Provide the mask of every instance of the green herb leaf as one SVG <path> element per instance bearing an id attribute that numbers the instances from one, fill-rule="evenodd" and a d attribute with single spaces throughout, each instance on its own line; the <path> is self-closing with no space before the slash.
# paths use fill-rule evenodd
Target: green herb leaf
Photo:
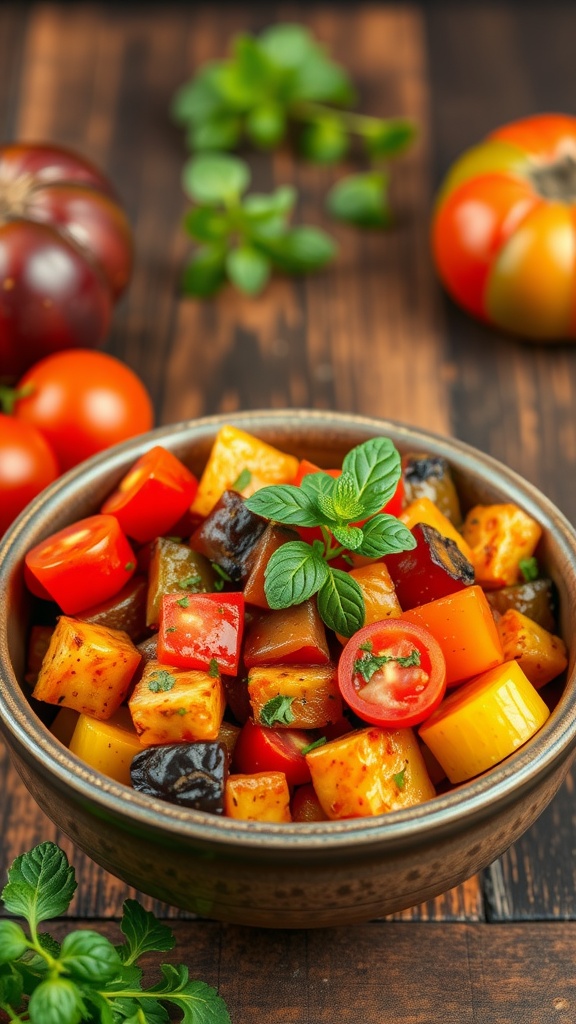
<path id="1" fill-rule="evenodd" d="M 314 495 L 307 489 L 290 485 L 271 485 L 260 489 L 246 500 L 246 507 L 252 512 L 263 517 L 288 525 L 314 526 L 321 525 L 324 519 L 321 511 L 318 507 Z"/>
<path id="2" fill-rule="evenodd" d="M 187 211 L 184 218 L 184 226 L 187 232 L 196 240 L 203 243 L 223 242 L 226 238 L 230 229 L 227 214 L 211 206 L 196 206 Z"/>
<path id="3" fill-rule="evenodd" d="M 399 773 L 393 775 L 393 779 L 396 785 L 399 790 L 403 790 L 405 785 L 405 778 L 406 768 L 403 768 Z"/>
<path id="4" fill-rule="evenodd" d="M 185 578 L 178 581 L 178 589 L 191 590 L 196 591 L 202 584 L 202 578 L 199 573 L 195 573 Z M 170 627 L 165 631 L 176 632 L 176 627 Z"/>
<path id="5" fill-rule="evenodd" d="M 253 143 L 260 148 L 266 149 L 275 147 L 281 142 L 285 135 L 287 124 L 285 111 L 280 104 L 271 102 L 264 102 L 250 110 L 245 123 L 246 133 Z"/>
<path id="6" fill-rule="evenodd" d="M 184 124 L 189 122 L 198 123 L 211 119 L 225 112 L 225 103 L 217 85 L 219 75 L 222 62 L 216 61 L 203 65 L 196 77 L 179 88 L 173 98 L 171 106 L 171 116 L 178 122 Z"/>
<path id="7" fill-rule="evenodd" d="M 212 678 L 220 678 L 220 673 L 218 663 L 216 659 L 213 658 L 209 660 L 208 673 Z"/>
<path id="8" fill-rule="evenodd" d="M 325 584 L 330 571 L 326 562 L 316 548 L 302 541 L 291 541 L 283 545 L 272 554 L 265 571 L 265 593 L 271 609 L 287 608 L 309 599 Z"/>
<path id="9" fill-rule="evenodd" d="M 223 581 L 228 582 L 233 582 L 230 576 L 217 562 L 212 562 L 211 565 L 213 570 Z"/>
<path id="10" fill-rule="evenodd" d="M 8 1010 L 8 1006 L 13 1010 L 20 1007 L 24 993 L 23 978 L 21 973 L 11 963 L 0 963 L 0 1009 Z M 18 1018 L 11 1018 L 14 1020 L 18 1021 Z"/>
<path id="11" fill-rule="evenodd" d="M 242 210 L 245 214 L 248 221 L 253 225 L 260 225 L 264 222 L 280 218 L 281 222 L 291 213 L 295 204 L 297 195 L 295 188 L 285 184 L 269 194 L 251 193 L 244 198 L 242 204 Z"/>
<path id="12" fill-rule="evenodd" d="M 176 682 L 176 678 L 170 671 L 163 669 L 158 669 L 151 674 L 147 689 L 154 693 L 170 691 L 174 686 Z"/>
<path id="13" fill-rule="evenodd" d="M 252 479 L 252 472 L 246 467 L 244 467 L 232 485 L 232 489 L 240 492 L 249 485 Z"/>
<path id="14" fill-rule="evenodd" d="M 401 474 L 400 456 L 391 440 L 384 437 L 376 437 L 355 447 L 345 456 L 342 469 L 352 476 L 356 484 L 358 499 L 362 504 L 364 518 L 381 510 L 394 494 Z"/>
<path id="15" fill-rule="evenodd" d="M 25 933 L 17 923 L 10 920 L 0 920 L 0 963 L 4 963 L 18 958 L 23 955 L 27 948 L 27 942 Z"/>
<path id="16" fill-rule="evenodd" d="M 65 973 L 76 981 L 86 982 L 99 985 L 112 980 L 117 976 L 121 968 L 121 961 L 117 950 L 109 940 L 95 931 L 85 929 L 69 933 L 63 940 L 60 957 L 60 964 Z"/>
<path id="17" fill-rule="evenodd" d="M 361 676 L 367 684 L 377 671 L 386 664 L 393 662 L 404 668 L 418 666 L 421 664 L 421 658 L 420 651 L 416 648 L 414 648 L 408 656 L 395 656 L 387 654 L 378 655 L 371 653 L 366 653 L 354 661 L 353 672 Z"/>
<path id="18" fill-rule="evenodd" d="M 392 158 L 404 153 L 414 141 L 417 131 L 415 123 L 409 120 L 401 118 L 367 121 L 362 133 L 364 137 L 365 144 L 368 155 L 372 158 Z"/>
<path id="19" fill-rule="evenodd" d="M 192 199 L 201 204 L 221 203 L 225 205 L 238 201 L 240 196 L 248 187 L 250 180 L 250 172 L 247 164 L 238 158 L 227 154 L 214 153 L 201 155 L 192 158 L 185 164 L 183 172 L 183 186 L 185 191 Z"/>
<path id="20" fill-rule="evenodd" d="M 338 219 L 363 227 L 382 228 L 390 226 L 391 218 L 388 200 L 388 175 L 380 171 L 371 171 L 348 176 L 338 181 L 329 192 L 327 198 L 327 208 L 331 215 Z"/>
<path id="21" fill-rule="evenodd" d="M 365 624 L 365 607 L 362 592 L 356 580 L 347 573 L 330 567 L 328 576 L 318 593 L 318 609 L 321 617 L 327 626 L 343 636 L 350 637 Z"/>
<path id="22" fill-rule="evenodd" d="M 331 495 L 335 514 L 341 519 L 349 522 L 359 519 L 364 513 L 364 507 L 362 501 L 359 499 L 358 490 L 355 478 L 349 472 L 345 471 L 334 481 L 334 486 Z"/>
<path id="23" fill-rule="evenodd" d="M 330 528 L 337 542 L 347 549 L 353 551 L 358 550 L 362 544 L 364 535 L 362 529 L 354 526 L 334 526 Z"/>
<path id="24" fill-rule="evenodd" d="M 301 754 L 305 755 L 314 750 L 326 744 L 327 742 L 327 736 L 322 736 L 309 744 L 301 748 Z"/>
<path id="25" fill-rule="evenodd" d="M 303 491 L 319 505 L 321 498 L 331 496 L 336 482 L 334 478 L 325 472 L 320 471 L 315 473 L 306 474 L 301 481 L 300 488 Z"/>
<path id="26" fill-rule="evenodd" d="M 294 720 L 294 715 L 291 709 L 292 704 L 295 698 L 285 695 L 280 694 L 275 697 L 270 699 L 260 710 L 259 719 L 262 724 L 270 728 L 275 724 L 290 725 Z"/>
<path id="27" fill-rule="evenodd" d="M 220 246 L 212 245 L 198 249 L 185 269 L 183 276 L 182 284 L 184 293 L 190 296 L 200 298 L 207 298 L 212 296 L 219 290 L 226 280 L 226 249 Z"/>
<path id="28" fill-rule="evenodd" d="M 271 267 L 270 261 L 266 256 L 250 245 L 241 245 L 229 252 L 226 261 L 226 267 L 230 281 L 241 291 L 249 295 L 257 295 L 263 290 L 267 283 L 270 275 Z"/>
<path id="29" fill-rule="evenodd" d="M 40 983 L 32 994 L 28 1007 L 29 1017 L 32 1024 L 79 1024 L 86 1012 L 86 1008 L 78 988 L 73 982 L 64 978 L 48 978 Z"/>
<path id="30" fill-rule="evenodd" d="M 281 68 L 292 69 L 299 67 L 315 52 L 316 48 L 314 41 L 309 31 L 301 24 L 285 23 L 272 25 L 263 31 L 259 37 L 260 46 L 274 64 Z"/>
<path id="31" fill-rule="evenodd" d="M 122 960 L 125 965 L 132 965 L 143 955 L 148 952 L 165 952 L 171 950 L 175 944 L 175 938 L 170 928 L 158 920 L 152 912 L 145 910 L 137 900 L 127 899 L 123 905 L 123 914 L 120 927 L 126 939 L 126 943 L 118 949 Z"/>
<path id="32" fill-rule="evenodd" d="M 231 1024 L 226 1005 L 213 988 L 202 982 L 190 981 L 187 968 L 181 965 L 177 967 L 163 964 L 161 970 L 164 980 L 146 991 L 146 995 L 153 994 L 160 1000 L 174 1004 L 183 1012 L 182 1024 Z"/>
<path id="33" fill-rule="evenodd" d="M 10 913 L 24 917 L 29 923 L 33 930 L 41 921 L 64 914 L 69 906 L 77 886 L 74 870 L 69 864 L 66 856 L 62 850 L 53 843 L 45 842 L 16 858 L 8 872 L 8 882 L 3 891 L 1 896 L 6 908 Z"/>
<path id="34" fill-rule="evenodd" d="M 307 101 L 329 103 L 345 107 L 349 106 L 356 100 L 356 94 L 348 74 L 343 67 L 339 65 L 326 56 L 319 47 L 316 47 L 313 59 L 304 61 L 297 69 L 289 88 L 289 95 L 292 102 L 291 108 L 292 112 L 300 113 L 297 106 L 297 102 Z"/>
<path id="35" fill-rule="evenodd" d="M 190 605 L 189 598 L 186 596 L 177 600 L 176 603 L 179 607 L 186 608 Z"/>
<path id="36" fill-rule="evenodd" d="M 349 135 L 340 117 L 335 114 L 329 114 L 311 123 L 304 128 L 300 137 L 300 149 L 304 156 L 313 161 L 326 164 L 335 162 L 343 158 L 349 148 Z"/>
<path id="37" fill-rule="evenodd" d="M 278 237 L 265 238 L 258 236 L 257 243 L 259 248 L 269 256 L 277 268 L 288 273 L 304 273 L 320 269 L 328 263 L 335 257 L 337 249 L 336 244 L 332 238 L 319 228 L 311 226 L 298 226 L 289 230 L 284 234 Z"/>
<path id="38" fill-rule="evenodd" d="M 235 148 L 241 139 L 242 131 L 242 119 L 234 114 L 220 113 L 210 118 L 190 126 L 187 133 L 187 140 L 191 149 L 201 151 L 229 150 Z"/>
<path id="39" fill-rule="evenodd" d="M 358 553 L 371 558 L 379 558 L 385 555 L 411 550 L 417 546 L 414 536 L 404 523 L 392 516 L 387 514 L 376 515 L 363 525 L 361 542 L 356 549 Z"/>
<path id="40" fill-rule="evenodd" d="M 533 555 L 532 557 L 520 559 L 518 565 L 520 571 L 526 582 L 531 582 L 536 580 L 540 577 L 540 572 L 538 562 L 536 558 Z"/>

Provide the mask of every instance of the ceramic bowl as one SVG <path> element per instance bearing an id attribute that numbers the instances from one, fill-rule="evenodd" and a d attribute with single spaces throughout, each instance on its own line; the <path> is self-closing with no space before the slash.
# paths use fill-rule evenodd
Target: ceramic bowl
<path id="1" fill-rule="evenodd" d="M 145 893 L 204 916 L 240 924 L 282 928 L 339 925 L 381 916 L 427 900 L 456 885 L 492 862 L 533 823 L 560 787 L 569 767 L 576 744 L 576 685 L 574 663 L 576 628 L 576 534 L 558 511 L 539 491 L 491 458 L 459 442 L 386 421 L 333 413 L 276 411 L 206 418 L 160 429 L 94 458 L 61 478 L 29 506 L 6 535 L 0 549 L 0 716 L 2 729 L 18 771 L 41 808 L 74 842 L 100 865 Z M 500 765 L 475 780 L 419 806 L 377 817 L 286 826 L 226 819 L 182 808 L 139 794 L 100 775 L 67 751 L 34 714 L 21 685 L 30 605 L 23 582 L 22 567 L 26 550 L 54 531 L 96 510 L 132 462 L 154 443 L 164 444 L 199 473 L 217 429 L 225 422 L 234 423 L 277 446 L 326 466 L 337 464 L 349 448 L 374 435 L 388 435 L 401 451 L 427 451 L 449 459 L 465 507 L 478 501 L 517 501 L 545 530 L 538 556 L 558 587 L 561 615 L 560 629 L 570 648 L 570 663 L 563 692 L 547 723 L 533 740 Z"/>

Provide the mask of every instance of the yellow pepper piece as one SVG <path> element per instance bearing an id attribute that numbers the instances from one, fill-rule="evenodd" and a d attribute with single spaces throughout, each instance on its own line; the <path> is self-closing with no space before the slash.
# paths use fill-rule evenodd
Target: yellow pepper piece
<path id="1" fill-rule="evenodd" d="M 241 774 L 228 776 L 225 789 L 225 816 L 237 819 L 273 822 L 291 822 L 290 801 L 290 793 L 285 774 L 281 772 L 270 771 L 251 775 Z"/>
<path id="2" fill-rule="evenodd" d="M 398 518 L 411 530 L 418 522 L 434 527 L 444 536 L 454 541 L 463 555 L 468 561 L 472 562 L 473 558 L 471 549 L 467 542 L 450 521 L 428 497 L 421 497 L 416 499 L 406 507 Z"/>
<path id="3" fill-rule="evenodd" d="M 142 748 L 127 707 L 122 705 L 108 721 L 99 721 L 84 714 L 80 714 L 68 748 L 86 763 L 111 778 L 128 786 L 131 786 L 130 767 L 133 758 Z"/>
<path id="4" fill-rule="evenodd" d="M 449 695 L 419 729 L 419 734 L 443 768 L 452 783 L 463 782 L 485 771 L 500 762 L 529 740 L 544 723 L 551 713 L 516 661 L 509 661 L 486 672 L 464 684 Z"/>
<path id="5" fill-rule="evenodd" d="M 566 647 L 562 639 L 548 631 L 528 617 L 514 609 L 510 609 L 498 620 L 497 627 L 506 660 L 516 660 L 534 687 L 538 689 L 558 676 L 566 667 L 568 662 Z"/>
<path id="6" fill-rule="evenodd" d="M 298 459 L 282 452 L 249 434 L 227 424 L 217 434 L 207 463 L 199 483 L 198 490 L 191 507 L 193 513 L 206 517 L 224 492 L 245 476 L 246 481 L 238 492 L 247 498 L 263 486 L 292 482 L 296 476 L 299 464 Z"/>
<path id="7" fill-rule="evenodd" d="M 463 527 L 463 535 L 472 550 L 472 562 L 474 566 L 476 581 L 486 589 L 494 589 L 515 584 L 521 579 L 519 562 L 532 556 L 543 531 L 537 522 L 514 503 L 503 503 L 491 505 L 477 505 L 468 512 Z"/>

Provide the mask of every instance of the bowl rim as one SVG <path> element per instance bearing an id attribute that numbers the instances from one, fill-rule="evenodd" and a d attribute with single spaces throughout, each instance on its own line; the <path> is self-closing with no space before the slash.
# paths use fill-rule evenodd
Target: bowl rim
<path id="1" fill-rule="evenodd" d="M 513 497 L 549 531 L 576 572 L 576 531 L 552 502 L 533 485 L 499 461 L 464 442 L 397 421 L 349 413 L 302 409 L 274 409 L 218 414 L 166 425 L 100 453 L 62 476 L 30 503 L 0 541 L 0 669 L 7 674 L 0 689 L 0 726 L 27 762 L 37 764 L 62 793 L 72 792 L 77 803 L 89 801 L 98 807 L 99 813 L 129 827 L 169 835 L 174 842 L 224 848 L 252 856 L 273 851 L 292 856 L 351 851 L 368 855 L 375 846 L 392 850 L 464 830 L 470 822 L 494 815 L 555 771 L 576 747 L 576 669 L 572 664 L 562 696 L 545 724 L 530 742 L 484 774 L 423 804 L 373 817 L 309 823 L 278 824 L 231 819 L 181 807 L 132 790 L 92 769 L 63 746 L 33 712 L 9 662 L 7 629 L 6 575 L 18 571 L 29 544 L 27 538 L 47 509 L 61 507 L 84 479 L 123 470 L 151 445 L 166 442 L 173 448 L 180 442 L 208 439 L 227 422 L 249 431 L 286 427 L 287 418 L 301 430 L 332 427 L 347 434 L 387 435 L 407 449 L 430 444 L 464 474 L 472 469 L 486 482 Z"/>

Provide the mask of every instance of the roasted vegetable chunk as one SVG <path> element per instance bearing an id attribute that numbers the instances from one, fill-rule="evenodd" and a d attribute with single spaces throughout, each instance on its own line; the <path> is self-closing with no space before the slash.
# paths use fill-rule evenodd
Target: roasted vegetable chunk
<path id="1" fill-rule="evenodd" d="M 472 558 L 477 582 L 487 589 L 509 586 L 519 582 L 521 578 L 520 561 L 532 557 L 543 530 L 534 519 L 512 502 L 486 506 L 477 505 L 468 512 L 463 527 L 463 535 L 472 550 Z"/>
<path id="2" fill-rule="evenodd" d="M 444 537 L 433 527 L 418 522 L 411 531 L 416 541 L 416 545 L 414 549 L 397 554 L 386 556 L 385 562 L 394 583 L 397 597 L 403 610 L 407 610 L 430 601 L 446 596 L 474 583 L 474 569 L 470 562 L 464 557 L 454 541 Z"/>
<path id="3" fill-rule="evenodd" d="M 292 607 L 262 613 L 257 616 L 247 632 L 244 647 L 244 661 L 247 667 L 270 664 L 327 664 L 330 659 L 325 628 L 314 601 L 308 600 Z"/>
<path id="4" fill-rule="evenodd" d="M 316 793 L 325 814 L 332 819 L 372 816 L 420 803 L 433 797 L 435 792 L 426 770 L 416 737 L 411 729 L 392 730 L 372 727 L 360 731 L 356 731 L 313 750 L 306 755 Z"/>
<path id="5" fill-rule="evenodd" d="M 205 593 L 214 591 L 215 575 L 209 560 L 198 552 L 191 549 L 188 545 L 163 537 L 158 537 L 152 547 L 148 573 L 148 583 L 146 613 L 146 621 L 149 626 L 157 626 L 159 621 L 162 597 L 166 594 L 175 592 L 188 593 Z"/>
<path id="6" fill-rule="evenodd" d="M 190 539 L 191 547 L 219 566 L 233 583 L 243 582 L 251 569 L 254 547 L 266 528 L 266 521 L 248 510 L 242 497 L 235 491 L 229 490 L 224 492 L 212 512 L 200 526 L 195 530 Z"/>
<path id="7" fill-rule="evenodd" d="M 472 561 L 472 553 L 467 543 L 448 517 L 428 498 L 424 496 L 411 502 L 398 517 L 410 530 L 418 523 L 424 523 L 435 528 L 442 536 L 447 537 L 454 541 L 467 561 Z"/>
<path id="8" fill-rule="evenodd" d="M 421 497 L 429 498 L 456 527 L 460 526 L 462 519 L 459 500 L 448 463 L 443 457 L 419 453 L 412 453 L 404 456 L 402 460 L 405 497 L 407 504 Z"/>
<path id="9" fill-rule="evenodd" d="M 503 615 L 508 609 L 512 608 L 528 617 L 550 632 L 554 632 L 556 627 L 555 608 L 556 603 L 554 586 L 551 580 L 547 578 L 542 578 L 486 592 L 487 600 L 493 609 Z"/>
<path id="10" fill-rule="evenodd" d="M 135 754 L 142 749 L 128 709 L 122 705 L 108 721 L 103 722 L 83 714 L 79 716 L 76 726 L 68 744 L 71 751 L 97 770 L 123 784 L 130 786 L 130 765 Z"/>
<path id="11" fill-rule="evenodd" d="M 225 707 L 223 688 L 219 675 L 195 670 L 179 670 L 151 660 L 146 666 L 129 702 L 129 707 L 136 730 L 143 746 L 216 739 L 220 729 Z"/>
<path id="12" fill-rule="evenodd" d="M 250 560 L 251 567 L 244 586 L 244 595 L 246 603 L 265 609 L 270 609 L 264 590 L 265 570 L 273 553 L 286 542 L 298 540 L 298 533 L 290 528 L 273 523 L 269 523 L 254 547 Z"/>
<path id="13" fill-rule="evenodd" d="M 102 720 L 109 719 L 124 701 L 141 658 L 140 654 L 126 633 L 101 626 L 82 622 L 62 615 L 54 632 L 40 671 L 33 695 L 36 699 L 70 708 Z"/>
<path id="14" fill-rule="evenodd" d="M 509 609 L 496 624 L 506 660 L 516 660 L 534 687 L 538 689 L 555 678 L 566 668 L 568 659 L 565 645 L 561 638 L 554 635 L 523 614 L 513 609 Z"/>
<path id="15" fill-rule="evenodd" d="M 251 669 L 248 680 L 248 688 L 255 721 L 265 726 L 302 728 L 306 729 L 321 728 L 331 723 L 336 723 L 342 717 L 342 701 L 337 681 L 337 670 L 332 664 L 325 666 L 264 666 Z"/>
<path id="16" fill-rule="evenodd" d="M 228 770 L 228 753 L 225 745 L 220 742 L 194 742 L 182 744 L 172 744 L 143 750 L 134 757 L 131 767 L 131 778 L 134 789 L 152 796 L 180 805 L 216 814 L 222 814 L 224 809 L 224 793 Z"/>
<path id="17" fill-rule="evenodd" d="M 291 821 L 290 808 L 290 794 L 285 775 L 281 772 L 269 772 L 250 775 L 232 775 L 228 777 L 225 792 L 225 812 L 228 817 L 239 819 L 275 822 L 287 822 Z"/>
<path id="18" fill-rule="evenodd" d="M 126 632 L 136 645 L 147 635 L 145 608 L 146 609 L 147 582 L 145 576 L 138 575 L 133 577 L 119 593 L 111 598 L 78 614 L 77 617 L 83 621 L 108 627 Z"/>

